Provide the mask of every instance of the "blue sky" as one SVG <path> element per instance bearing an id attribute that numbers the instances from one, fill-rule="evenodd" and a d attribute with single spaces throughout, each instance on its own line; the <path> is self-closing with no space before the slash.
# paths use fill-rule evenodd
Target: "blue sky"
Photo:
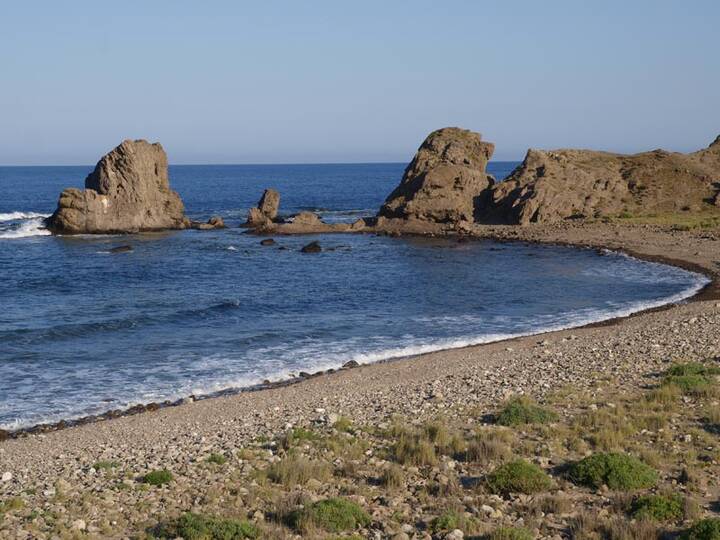
<path id="1" fill-rule="evenodd" d="M 91 164 L 126 137 L 162 141 L 173 163 L 257 163 L 407 161 L 427 133 L 438 127 L 456 125 L 482 132 L 485 139 L 496 143 L 495 159 L 521 159 L 527 148 L 586 147 L 627 152 L 663 147 L 684 152 L 708 145 L 720 131 L 720 59 L 717 28 L 720 23 L 720 2 L 714 1 L 456 1 L 271 1 L 101 1 L 7 1 L 0 10 L 0 164 Z"/>

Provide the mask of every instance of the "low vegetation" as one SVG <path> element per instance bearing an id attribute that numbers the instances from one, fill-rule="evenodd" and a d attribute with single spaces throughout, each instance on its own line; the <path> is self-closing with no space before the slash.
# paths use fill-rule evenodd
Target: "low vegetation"
<path id="1" fill-rule="evenodd" d="M 165 469 L 148 472 L 142 479 L 143 483 L 155 486 L 159 486 L 170 483 L 173 479 L 172 473 L 166 469 Z"/>
<path id="2" fill-rule="evenodd" d="M 559 417 L 554 411 L 540 406 L 526 396 L 521 396 L 510 399 L 496 417 L 496 423 L 500 425 L 512 427 L 527 424 L 544 424 L 556 421 Z"/>
<path id="3" fill-rule="evenodd" d="M 634 456 L 618 453 L 598 453 L 585 458 L 571 466 L 569 470 L 569 479 L 576 484 L 598 489 L 604 485 L 613 490 L 631 490 L 653 487 L 659 478 L 657 472 Z"/>
<path id="4" fill-rule="evenodd" d="M 169 539 L 182 538 L 186 540 L 236 540 L 261 538 L 258 528 L 247 520 L 229 519 L 190 513 L 186 513 L 176 520 L 159 526 L 150 532 L 151 536 L 158 538 Z"/>
<path id="5" fill-rule="evenodd" d="M 680 537 L 683 540 L 720 540 L 720 518 L 707 518 L 696 523 L 688 530 L 683 533 Z"/>
<path id="6" fill-rule="evenodd" d="M 516 460 L 501 466 L 488 475 L 487 484 L 490 490 L 494 493 L 505 495 L 516 493 L 531 494 L 547 490 L 552 487 L 552 480 L 545 472 L 536 465 L 523 460 Z"/>
<path id="7" fill-rule="evenodd" d="M 675 494 L 656 494 L 652 495 L 646 495 L 638 497 L 632 504 L 631 515 L 637 519 L 648 519 L 658 521 L 673 521 L 681 519 L 684 515 L 685 502 L 682 496 Z"/>
<path id="8" fill-rule="evenodd" d="M 332 498 L 321 500 L 291 514 L 290 521 L 291 526 L 300 532 L 317 528 L 333 533 L 352 531 L 360 527 L 367 526 L 370 522 L 370 517 L 360 506 L 353 502 L 340 498 Z"/>

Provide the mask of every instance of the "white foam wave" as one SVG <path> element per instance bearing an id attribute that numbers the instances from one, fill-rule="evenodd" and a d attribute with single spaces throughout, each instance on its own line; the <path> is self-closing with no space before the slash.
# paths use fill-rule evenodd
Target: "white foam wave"
<path id="1" fill-rule="evenodd" d="M 33 212 L 28 212 L 14 211 L 16 212 L 4 213 L 0 213 L 0 222 L 21 220 L 28 219 L 42 218 L 46 218 L 50 216 L 50 214 L 44 214 Z"/>
<path id="2" fill-rule="evenodd" d="M 46 236 L 52 233 L 45 227 L 44 220 L 44 216 L 23 221 L 17 228 L 8 229 L 0 231 L 0 239 L 17 239 L 38 236 Z"/>

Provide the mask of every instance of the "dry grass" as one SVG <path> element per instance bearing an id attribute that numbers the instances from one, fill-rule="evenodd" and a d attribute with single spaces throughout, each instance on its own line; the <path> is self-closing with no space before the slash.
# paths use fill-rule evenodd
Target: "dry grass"
<path id="1" fill-rule="evenodd" d="M 312 460 L 301 455 L 294 454 L 290 454 L 276 463 L 271 464 L 267 471 L 267 477 L 274 482 L 286 486 L 305 485 L 309 480 L 314 479 L 322 482 L 330 479 L 332 475 L 332 470 L 329 464 L 325 462 L 317 460 Z"/>

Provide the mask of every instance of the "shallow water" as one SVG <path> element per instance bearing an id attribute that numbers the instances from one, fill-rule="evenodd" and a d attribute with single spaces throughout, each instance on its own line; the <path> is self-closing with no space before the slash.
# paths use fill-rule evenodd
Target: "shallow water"
<path id="1" fill-rule="evenodd" d="M 362 363 L 496 340 L 506 337 L 580 325 L 683 299 L 703 286 L 707 279 L 683 270 L 609 253 L 560 247 L 440 240 L 396 239 L 363 235 L 337 235 L 279 238 L 277 247 L 261 247 L 259 239 L 236 227 L 267 185 L 280 188 L 285 213 L 307 208 L 321 209 L 327 220 L 352 220 L 377 208 L 403 172 L 401 164 L 345 165 L 175 167 L 171 169 L 172 186 L 180 192 L 192 217 L 202 219 L 220 213 L 232 227 L 223 231 L 188 231 L 126 237 L 53 237 L 40 235 L 41 215 L 51 213 L 61 186 L 80 185 L 89 168 L 0 168 L 0 302 L 0 427 L 14 428 L 88 415 L 126 406 L 239 387 L 341 365 L 351 359 Z M 322 254 L 300 254 L 298 248 L 316 238 L 327 249 Z M 131 243 L 134 251 L 110 255 L 111 247 Z M 492 165 L 497 176 L 503 176 L 513 164 Z"/>

